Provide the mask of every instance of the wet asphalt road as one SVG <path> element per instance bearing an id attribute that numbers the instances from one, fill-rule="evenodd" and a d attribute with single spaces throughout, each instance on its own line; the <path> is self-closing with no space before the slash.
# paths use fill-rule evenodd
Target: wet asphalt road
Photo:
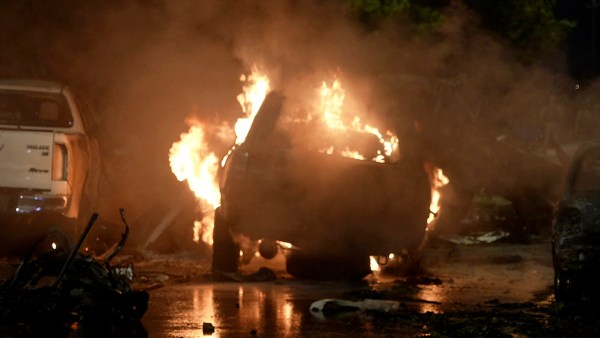
<path id="1" fill-rule="evenodd" d="M 438 245 L 428 249 L 424 257 L 425 273 L 415 281 L 392 275 L 373 275 L 360 282 L 319 282 L 298 280 L 279 274 L 277 280 L 262 282 L 219 282 L 205 281 L 168 284 L 150 292 L 149 309 L 142 321 L 149 337 L 349 337 L 409 337 L 434 335 L 449 336 L 463 336 L 458 330 L 456 335 L 452 334 L 454 322 L 463 322 L 473 316 L 474 334 L 465 335 L 479 336 L 501 332 L 524 332 L 523 336 L 533 336 L 548 330 L 549 310 L 554 301 L 551 289 L 553 273 L 547 240 L 528 245 L 500 244 L 468 246 Z M 401 302 L 401 311 L 391 316 L 385 313 L 352 311 L 325 315 L 309 311 L 311 303 L 322 298 L 387 298 L 391 296 Z M 477 331 L 492 315 L 498 326 L 482 331 Z M 527 317 L 523 323 L 516 321 L 521 315 Z M 449 317 L 450 313 L 460 313 L 459 318 Z M 210 330 L 204 322 L 214 326 L 214 331 Z"/>
<path id="2" fill-rule="evenodd" d="M 151 294 L 150 308 L 142 321 L 150 337 L 201 337 L 209 335 L 215 337 L 315 337 L 345 337 L 349 336 L 364 337 L 413 336 L 417 333 L 411 328 L 392 327 L 376 331 L 371 322 L 359 314 L 351 314 L 344 318 L 326 319 L 308 310 L 313 301 L 320 298 L 341 297 L 344 291 L 352 290 L 352 286 L 338 283 L 314 283 L 290 281 L 280 283 L 252 283 L 248 284 L 230 283 L 215 283 L 199 285 L 174 285 L 157 290 Z M 212 334 L 207 330 L 203 330 L 203 323 L 211 323 L 216 328 Z"/>
<path id="3" fill-rule="evenodd" d="M 264 281 L 214 281 L 208 276 L 209 260 L 205 257 L 146 257 L 136 262 L 134 285 L 137 289 L 149 289 L 149 307 L 141 321 L 130 326 L 112 327 L 100 319 L 99 326 L 71 325 L 68 337 L 347 337 L 566 337 L 600 337 L 600 313 L 594 300 L 574 305 L 555 302 L 552 292 L 553 272 L 549 241 L 543 240 L 530 244 L 498 243 L 479 245 L 456 245 L 445 242 L 432 243 L 425 251 L 423 258 L 424 271 L 416 276 L 408 277 L 390 273 L 377 273 L 357 282 L 295 280 L 283 271 L 283 257 L 270 261 L 255 260 L 241 270 L 246 277 L 263 265 L 276 272 L 275 277 Z M 313 302 L 325 298 L 339 298 L 348 300 L 377 299 L 394 300 L 400 303 L 399 308 L 390 312 L 366 311 L 342 311 L 338 308 L 326 313 L 315 313 L 309 309 Z M 50 334 L 44 327 L 6 325 L 0 331 L 0 337 L 66 336 Z"/>

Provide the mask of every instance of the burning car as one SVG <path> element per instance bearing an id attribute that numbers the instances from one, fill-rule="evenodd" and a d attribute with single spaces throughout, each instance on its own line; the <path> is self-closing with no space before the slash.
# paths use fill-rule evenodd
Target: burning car
<path id="1" fill-rule="evenodd" d="M 30 225 L 28 231 L 20 231 L 20 235 L 34 239 L 46 231 L 45 227 L 65 224 L 67 220 L 86 219 L 91 212 L 84 214 L 93 201 L 98 180 L 99 161 L 97 141 L 90 136 L 92 117 L 88 106 L 67 87 L 56 82 L 36 80 L 0 80 L 0 217 L 3 237 L 15 235 L 10 232 L 11 225 Z M 16 238 L 12 238 L 11 243 L 27 246 L 27 240 Z"/>
<path id="2" fill-rule="evenodd" d="M 411 252 L 419 246 L 425 234 L 431 198 L 430 183 L 421 163 L 412 151 L 409 140 L 402 140 L 400 150 L 397 142 L 386 142 L 377 134 L 354 129 L 331 128 L 305 110 L 284 104 L 288 101 L 281 93 L 271 92 L 265 99 L 253 122 L 244 142 L 235 146 L 223 160 L 218 174 L 221 202 L 216 210 L 213 237 L 213 272 L 237 270 L 240 257 L 240 244 L 244 239 L 259 240 L 258 252 L 265 258 L 273 257 L 278 247 L 286 246 L 287 269 L 290 274 L 303 277 L 336 278 L 359 278 L 370 272 L 369 255 L 387 256 L 391 253 Z"/>
<path id="3" fill-rule="evenodd" d="M 563 196 L 559 203 L 553 226 L 552 249 L 555 274 L 554 283 L 555 293 L 557 300 L 568 300 L 582 293 L 585 289 L 583 284 L 590 281 L 588 274 L 594 272 L 600 262 L 600 141 L 583 145 L 575 153 L 566 182 L 566 188 Z"/>

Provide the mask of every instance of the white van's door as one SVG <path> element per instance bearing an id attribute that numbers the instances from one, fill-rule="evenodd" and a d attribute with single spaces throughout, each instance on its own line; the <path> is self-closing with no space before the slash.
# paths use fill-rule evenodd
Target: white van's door
<path id="1" fill-rule="evenodd" d="M 54 133 L 49 131 L 0 130 L 0 187 L 32 189 L 51 190 L 52 186 L 52 166 L 54 137 Z"/>

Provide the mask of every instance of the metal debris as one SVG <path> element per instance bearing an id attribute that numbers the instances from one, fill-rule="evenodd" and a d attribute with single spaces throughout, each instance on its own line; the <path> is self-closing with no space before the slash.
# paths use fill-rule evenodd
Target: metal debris
<path id="1" fill-rule="evenodd" d="M 461 236 L 457 235 L 449 236 L 439 236 L 442 238 L 452 243 L 456 244 L 469 245 L 478 244 L 491 243 L 497 241 L 510 235 L 508 232 L 502 231 L 493 231 L 477 236 Z"/>
<path id="2" fill-rule="evenodd" d="M 400 310 L 400 301 L 388 300 L 367 299 L 360 301 L 354 301 L 339 299 L 322 299 L 312 303 L 310 307 L 311 312 L 320 312 L 324 313 L 331 312 L 354 311 L 366 311 L 389 312 Z"/>
<path id="3" fill-rule="evenodd" d="M 213 324 L 208 322 L 204 322 L 202 326 L 202 330 L 203 334 L 211 334 L 215 332 L 215 328 Z"/>
<path id="4" fill-rule="evenodd" d="M 0 287 L 0 321 L 2 325 L 24 325 L 48 327 L 59 332 L 71 331 L 75 328 L 89 327 L 88 323 L 94 323 L 94 328 L 99 325 L 110 330 L 122 324 L 140 327 L 139 321 L 147 310 L 149 294 L 144 291 L 136 291 L 132 289 L 126 276 L 115 273 L 109 262 L 120 250 L 127 239 L 128 227 L 122 208 L 121 217 L 126 229 L 120 242 L 103 262 L 92 257 L 81 254 L 78 250 L 97 218 L 97 213 L 93 215 L 75 246 L 71 246 L 67 236 L 60 231 L 55 230 L 45 235 L 37 241 L 25 256 L 12 277 Z"/>

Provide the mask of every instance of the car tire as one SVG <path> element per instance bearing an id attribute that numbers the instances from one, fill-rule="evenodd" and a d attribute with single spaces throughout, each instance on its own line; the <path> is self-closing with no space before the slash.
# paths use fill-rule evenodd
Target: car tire
<path id="1" fill-rule="evenodd" d="M 570 301 L 574 299 L 575 293 L 575 281 L 573 277 L 570 273 L 559 268 L 555 268 L 554 283 L 554 287 L 555 299 L 562 302 L 566 301 Z"/>
<path id="2" fill-rule="evenodd" d="M 60 229 L 68 237 L 71 242 L 75 242 L 73 234 L 73 230 L 75 222 L 73 219 L 68 218 L 61 214 L 50 212 L 39 212 L 31 219 L 28 222 L 22 230 L 12 238 L 11 243 L 6 247 L 11 247 L 10 252 L 13 254 L 22 255 L 42 236 L 56 229 Z"/>
<path id="3" fill-rule="evenodd" d="M 229 231 L 230 225 L 227 219 L 222 214 L 220 208 L 215 209 L 215 219 L 213 233 L 212 262 L 212 273 L 217 274 L 221 272 L 236 272 L 238 268 L 240 254 L 239 253 L 240 249 L 238 244 L 235 243 Z"/>
<path id="4" fill-rule="evenodd" d="M 335 255 L 327 256 L 299 251 L 295 251 L 288 254 L 286 258 L 286 269 L 289 274 L 298 278 L 316 280 L 359 280 L 371 273 L 369 262 L 369 257 L 366 255 Z"/>

